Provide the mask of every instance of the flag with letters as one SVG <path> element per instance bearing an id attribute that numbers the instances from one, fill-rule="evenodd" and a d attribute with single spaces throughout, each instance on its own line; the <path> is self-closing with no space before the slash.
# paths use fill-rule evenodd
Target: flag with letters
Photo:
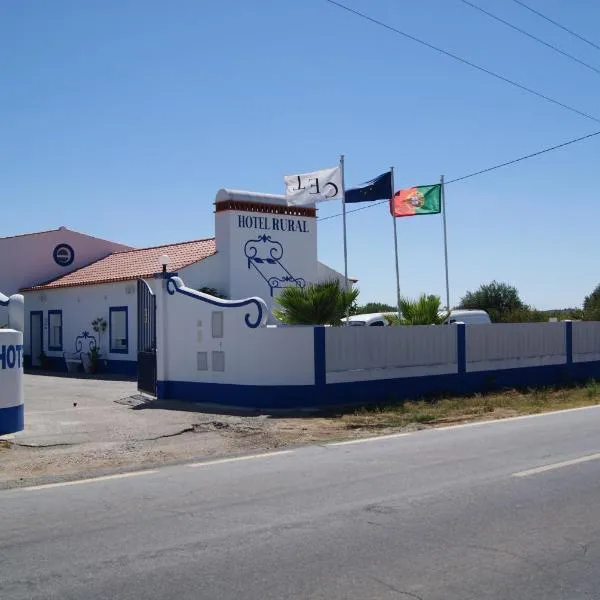
<path id="1" fill-rule="evenodd" d="M 350 189 L 345 192 L 345 203 L 355 203 L 380 200 L 388 200 L 393 197 L 392 180 L 392 172 L 389 171 L 355 188 Z"/>
<path id="2" fill-rule="evenodd" d="M 400 190 L 394 194 L 390 201 L 390 211 L 393 217 L 403 217 L 432 214 L 439 214 L 441 211 L 441 184 L 424 186 L 417 186 Z"/>
<path id="3" fill-rule="evenodd" d="M 333 200 L 342 199 L 344 194 L 341 168 L 339 166 L 333 168 L 325 169 L 314 172 L 295 175 L 284 176 L 285 188 L 285 194 L 288 206 L 296 206 L 311 205 L 318 202 Z"/>

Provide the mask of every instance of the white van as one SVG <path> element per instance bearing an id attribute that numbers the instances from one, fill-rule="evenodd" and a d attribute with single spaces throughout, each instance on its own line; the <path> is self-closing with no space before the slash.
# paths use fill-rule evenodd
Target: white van
<path id="1" fill-rule="evenodd" d="M 389 326 L 389 323 L 385 317 L 385 313 L 372 313 L 368 314 L 362 314 L 350 316 L 348 319 L 348 326 Z M 346 319 L 343 320 L 345 323 Z"/>
<path id="2" fill-rule="evenodd" d="M 444 325 L 458 323 L 463 323 L 468 325 L 475 324 L 490 324 L 491 320 L 487 312 L 483 310 L 471 309 L 458 309 L 456 310 L 452 310 L 443 322 Z M 445 311 L 440 313 L 441 316 L 446 315 Z"/>

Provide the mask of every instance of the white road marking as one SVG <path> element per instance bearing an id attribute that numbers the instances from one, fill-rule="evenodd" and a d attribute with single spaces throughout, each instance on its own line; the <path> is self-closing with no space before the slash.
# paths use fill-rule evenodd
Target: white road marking
<path id="1" fill-rule="evenodd" d="M 266 458 L 279 455 L 290 454 L 294 452 L 293 450 L 285 450 L 283 451 L 277 451 L 268 453 L 264 453 L 252 455 L 247 455 L 236 457 L 218 459 L 211 461 L 207 461 L 187 464 L 186 466 L 192 468 L 203 467 L 234 462 L 257 459 Z"/>
<path id="2" fill-rule="evenodd" d="M 529 419 L 533 419 L 541 417 L 556 416 L 567 413 L 583 411 L 595 409 L 600 409 L 600 405 L 591 405 L 582 407 L 567 409 L 561 409 L 532 414 L 523 415 L 512 417 L 491 419 L 471 422 L 446 426 L 434 426 L 429 429 L 423 430 L 421 431 L 429 431 L 433 430 L 438 431 L 446 431 L 463 428 L 472 427 L 494 424 L 504 423 L 521 420 Z"/>
<path id="3" fill-rule="evenodd" d="M 146 470 L 142 471 L 130 472 L 85 479 L 45 484 L 20 488 L 16 488 L 16 491 L 37 491 L 46 489 L 62 487 L 92 483 L 116 479 L 121 479 L 157 473 L 157 470 Z"/>
<path id="4" fill-rule="evenodd" d="M 412 433 L 400 433 L 398 434 L 394 434 L 355 439 L 337 442 L 333 442 L 325 444 L 327 446 L 341 446 L 357 444 L 378 441 L 393 439 L 408 436 Z"/>
<path id="5" fill-rule="evenodd" d="M 511 474 L 514 477 L 527 477 L 527 476 L 539 474 L 569 466 L 580 464 L 596 460 L 600 460 L 600 453 L 598 453 L 574 459 L 557 463 L 551 464 Z"/>

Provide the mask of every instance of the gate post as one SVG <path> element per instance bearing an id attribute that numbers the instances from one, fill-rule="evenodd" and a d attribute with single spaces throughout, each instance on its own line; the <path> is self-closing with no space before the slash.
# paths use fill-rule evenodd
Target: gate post
<path id="1" fill-rule="evenodd" d="M 167 310 L 166 306 L 169 296 L 166 289 L 168 278 L 162 274 L 157 277 L 155 290 L 156 306 L 156 367 L 157 371 L 156 394 L 157 399 L 167 399 L 168 375 L 168 352 L 166 352 L 167 318 Z"/>

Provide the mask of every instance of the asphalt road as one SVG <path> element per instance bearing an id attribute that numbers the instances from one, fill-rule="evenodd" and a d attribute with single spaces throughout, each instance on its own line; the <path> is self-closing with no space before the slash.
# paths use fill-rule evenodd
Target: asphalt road
<path id="1" fill-rule="evenodd" d="M 600 407 L 543 416 L 424 432 L 346 445 L 313 446 L 267 456 L 165 468 L 125 477 L 0 492 L 0 597 L 4 600 L 31 599 L 258 600 L 296 598 L 318 599 L 527 600 L 600 600 Z"/>

